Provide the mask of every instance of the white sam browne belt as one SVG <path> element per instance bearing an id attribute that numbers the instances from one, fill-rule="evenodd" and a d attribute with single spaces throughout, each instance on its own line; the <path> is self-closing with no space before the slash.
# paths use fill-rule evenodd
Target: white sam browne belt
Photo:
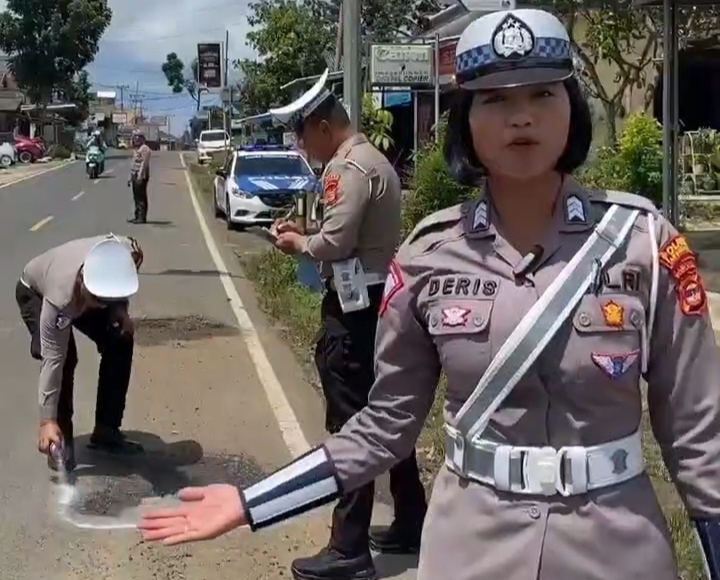
<path id="1" fill-rule="evenodd" d="M 446 466 L 457 474 L 502 490 L 524 494 L 569 496 L 624 482 L 642 473 L 644 469 L 640 431 L 625 438 L 590 447 L 570 446 L 557 449 L 550 447 L 521 447 L 504 444 L 504 437 L 482 438 L 492 416 L 568 318 L 596 278 L 618 249 L 623 247 L 640 211 L 614 204 L 610 207 L 582 247 L 528 312 L 496 354 L 475 389 L 456 415 L 452 425 L 446 425 Z M 654 225 L 650 219 L 650 229 L 654 231 Z"/>
<path id="2" fill-rule="evenodd" d="M 458 456 L 457 433 L 450 427 L 446 425 L 446 465 L 452 471 L 464 477 L 493 487 L 499 490 L 522 494 L 551 496 L 558 494 L 564 496 L 577 495 L 627 481 L 643 473 L 644 465 L 640 430 L 622 439 L 590 447 L 570 446 L 560 448 L 511 446 L 481 439 L 464 448 L 462 456 Z"/>

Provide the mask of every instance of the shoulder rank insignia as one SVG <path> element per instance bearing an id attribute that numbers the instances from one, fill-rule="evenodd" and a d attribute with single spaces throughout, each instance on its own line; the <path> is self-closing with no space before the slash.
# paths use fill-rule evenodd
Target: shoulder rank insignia
<path id="1" fill-rule="evenodd" d="M 489 219 L 488 204 L 486 200 L 480 200 L 477 204 L 473 214 L 472 229 L 474 231 L 480 231 L 487 230 L 489 226 Z"/>
<path id="2" fill-rule="evenodd" d="M 587 224 L 587 216 L 584 201 L 575 195 L 571 195 L 566 198 L 565 205 L 565 216 L 567 224 Z"/>

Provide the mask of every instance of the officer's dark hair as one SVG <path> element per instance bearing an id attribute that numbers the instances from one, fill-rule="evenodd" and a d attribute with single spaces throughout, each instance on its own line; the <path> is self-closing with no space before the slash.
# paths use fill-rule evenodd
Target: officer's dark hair
<path id="1" fill-rule="evenodd" d="M 479 179 L 486 175 L 486 169 L 478 159 L 474 150 L 469 122 L 469 115 L 474 93 L 459 88 L 449 109 L 443 152 L 449 170 L 454 179 L 463 185 L 474 186 L 478 184 Z M 556 170 L 564 174 L 570 174 L 584 164 L 592 142 L 592 119 L 589 106 L 577 79 L 573 76 L 562 82 L 568 93 L 571 110 L 570 124 L 566 146 L 556 165 Z"/>

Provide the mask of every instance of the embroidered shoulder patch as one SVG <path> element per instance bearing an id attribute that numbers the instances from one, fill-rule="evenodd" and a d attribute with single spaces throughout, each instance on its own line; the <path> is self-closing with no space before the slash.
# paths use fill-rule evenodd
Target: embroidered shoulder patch
<path id="1" fill-rule="evenodd" d="M 707 295 L 698 270 L 697 258 L 690 248 L 684 236 L 676 235 L 669 240 L 659 249 L 659 263 L 667 269 L 675 282 L 679 304 L 683 314 L 699 316 L 705 312 L 707 305 Z"/>
<path id="2" fill-rule="evenodd" d="M 323 181 L 323 195 L 324 205 L 327 207 L 331 207 L 336 204 L 340 196 L 339 189 L 340 177 L 337 175 L 331 174 L 326 176 Z"/>
<path id="3" fill-rule="evenodd" d="M 389 272 L 385 282 L 384 290 L 379 311 L 379 315 L 382 316 L 387 309 L 393 297 L 402 290 L 405 285 L 401 270 L 394 259 L 390 264 Z"/>

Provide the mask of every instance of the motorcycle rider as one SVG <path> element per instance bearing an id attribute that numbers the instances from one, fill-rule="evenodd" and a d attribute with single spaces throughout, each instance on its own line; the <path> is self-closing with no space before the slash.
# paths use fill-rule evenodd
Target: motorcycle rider
<path id="1" fill-rule="evenodd" d="M 88 141 L 87 147 L 89 148 L 95 146 L 99 148 L 104 153 L 106 149 L 106 146 L 102 136 L 102 132 L 98 129 L 93 131 Z"/>

